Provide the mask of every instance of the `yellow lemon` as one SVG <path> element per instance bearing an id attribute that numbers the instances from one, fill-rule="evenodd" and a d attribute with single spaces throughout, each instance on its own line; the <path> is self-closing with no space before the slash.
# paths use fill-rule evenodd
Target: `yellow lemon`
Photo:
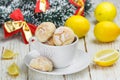
<path id="1" fill-rule="evenodd" d="M 19 69 L 17 65 L 17 64 L 14 63 L 12 64 L 8 67 L 8 74 L 12 76 L 18 76 L 19 74 Z"/>
<path id="2" fill-rule="evenodd" d="M 120 29 L 117 24 L 113 23 L 115 22 L 105 21 L 101 21 L 103 22 L 100 22 L 97 24 L 96 25 L 94 28 L 94 34 L 97 40 L 101 41 L 102 42 L 109 42 L 113 41 L 118 37 L 120 33 Z"/>
<path id="3" fill-rule="evenodd" d="M 79 15 L 74 15 L 70 17 L 66 20 L 65 25 L 65 26 L 70 27 L 79 38 L 80 38 L 86 35 L 90 28 L 90 24 L 88 20 L 84 17 Z"/>
<path id="4" fill-rule="evenodd" d="M 13 52 L 13 51 L 6 49 L 5 49 L 2 55 L 2 58 L 5 59 L 12 59 L 15 55 Z"/>
<path id="5" fill-rule="evenodd" d="M 105 49 L 107 50 L 102 50 L 95 54 L 94 59 L 93 59 L 96 64 L 100 66 L 111 66 L 112 65 L 118 60 L 119 56 L 119 52 L 113 49 Z"/>
<path id="6" fill-rule="evenodd" d="M 94 11 L 94 15 L 96 19 L 96 20 L 101 21 L 107 21 L 105 20 L 110 21 L 114 20 L 115 16 L 116 17 L 117 12 L 116 8 L 112 3 L 108 2 L 103 2 L 99 4 L 98 4 Z"/>

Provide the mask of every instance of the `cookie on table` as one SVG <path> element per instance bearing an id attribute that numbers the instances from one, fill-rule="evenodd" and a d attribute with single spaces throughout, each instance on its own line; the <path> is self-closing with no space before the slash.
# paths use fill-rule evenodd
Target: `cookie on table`
<path id="1" fill-rule="evenodd" d="M 56 28 L 54 24 L 50 22 L 44 22 L 40 24 L 37 28 L 35 32 L 35 35 L 40 42 L 46 42 L 53 34 L 56 29 Z"/>
<path id="2" fill-rule="evenodd" d="M 53 70 L 53 64 L 48 58 L 41 56 L 40 56 L 36 58 L 31 60 L 29 66 L 30 64 L 30 68 L 31 67 L 38 70 L 46 72 L 49 72 Z"/>
<path id="3" fill-rule="evenodd" d="M 60 46 L 70 44 L 74 41 L 75 35 L 73 31 L 71 31 L 73 30 L 67 27 L 62 26 L 58 28 L 57 28 L 54 33 L 53 35 L 53 39 L 54 43 L 56 46 Z"/>

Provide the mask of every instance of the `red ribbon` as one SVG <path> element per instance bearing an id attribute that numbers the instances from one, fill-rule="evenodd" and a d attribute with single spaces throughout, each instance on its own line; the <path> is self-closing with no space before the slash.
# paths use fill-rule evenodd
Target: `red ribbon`
<path id="1" fill-rule="evenodd" d="M 80 1 L 80 4 L 76 2 L 73 0 L 69 0 L 70 3 L 77 7 L 78 7 L 78 8 L 75 13 L 75 15 L 80 15 L 84 16 L 84 12 L 85 0 L 77 0 Z"/>
<path id="2" fill-rule="evenodd" d="M 9 15 L 11 19 L 15 20 L 16 21 L 24 21 L 24 17 L 20 9 L 18 8 L 16 9 Z"/>
<path id="3" fill-rule="evenodd" d="M 6 31 L 5 25 L 3 26 L 4 30 L 4 37 L 6 38 L 10 37 L 19 32 L 23 33 L 22 34 L 22 37 L 25 44 L 28 44 L 29 42 L 27 39 L 27 37 L 24 32 L 23 27 L 22 27 L 19 29 L 15 30 L 11 32 L 7 32 L 7 29 Z M 10 14 L 10 18 L 14 20 L 15 21 L 21 21 L 25 22 L 24 19 L 24 17 L 20 9 L 18 9 L 20 8 L 16 9 Z M 27 24 L 33 36 L 35 34 L 36 26 L 32 24 L 28 23 Z"/>
<path id="4" fill-rule="evenodd" d="M 48 0 L 37 0 L 36 4 L 35 13 L 44 12 L 48 9 L 49 9 L 50 5 L 48 1 Z M 43 8 L 41 7 L 45 8 L 45 11 L 41 9 Z M 45 6 L 42 6 L 43 3 Z M 44 3 L 42 2 L 44 1 Z"/>

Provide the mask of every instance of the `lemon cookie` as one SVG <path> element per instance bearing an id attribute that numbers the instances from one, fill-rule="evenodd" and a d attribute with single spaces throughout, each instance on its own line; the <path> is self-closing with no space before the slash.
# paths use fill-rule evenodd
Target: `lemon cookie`
<path id="1" fill-rule="evenodd" d="M 51 45 L 51 46 L 55 46 L 53 39 L 53 37 L 51 37 L 48 41 L 44 42 L 44 44 Z"/>
<path id="2" fill-rule="evenodd" d="M 49 72 L 53 70 L 53 64 L 48 58 L 41 56 L 40 56 L 36 58 L 31 60 L 30 62 L 30 66 L 35 69 L 42 71 Z"/>
<path id="3" fill-rule="evenodd" d="M 55 45 L 60 46 L 70 44 L 74 41 L 75 35 L 73 31 L 71 30 L 73 29 L 69 29 L 71 28 L 60 26 L 62 27 L 57 28 L 54 33 L 53 38 L 53 42 L 54 40 Z"/>
<path id="4" fill-rule="evenodd" d="M 35 35 L 40 42 L 46 42 L 53 34 L 56 28 L 54 24 L 50 22 L 44 22 L 40 24 L 37 28 L 35 32 Z"/>

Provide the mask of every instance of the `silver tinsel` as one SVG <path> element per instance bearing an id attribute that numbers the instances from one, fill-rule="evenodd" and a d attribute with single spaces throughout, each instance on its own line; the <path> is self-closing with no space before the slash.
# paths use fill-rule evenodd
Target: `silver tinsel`
<path id="1" fill-rule="evenodd" d="M 74 14 L 77 8 L 74 5 L 70 4 L 68 0 L 49 0 L 50 5 L 50 9 L 49 9 L 44 13 L 39 13 L 35 14 L 34 12 L 36 1 L 37 0 L 0 0 L 0 24 L 2 24 L 6 21 L 10 20 L 9 15 L 14 9 L 19 8 L 21 9 L 25 19 L 27 22 L 32 23 L 36 25 L 39 25 L 41 22 L 48 21 L 52 22 L 58 26 L 64 25 L 65 20 L 69 17 Z"/>

